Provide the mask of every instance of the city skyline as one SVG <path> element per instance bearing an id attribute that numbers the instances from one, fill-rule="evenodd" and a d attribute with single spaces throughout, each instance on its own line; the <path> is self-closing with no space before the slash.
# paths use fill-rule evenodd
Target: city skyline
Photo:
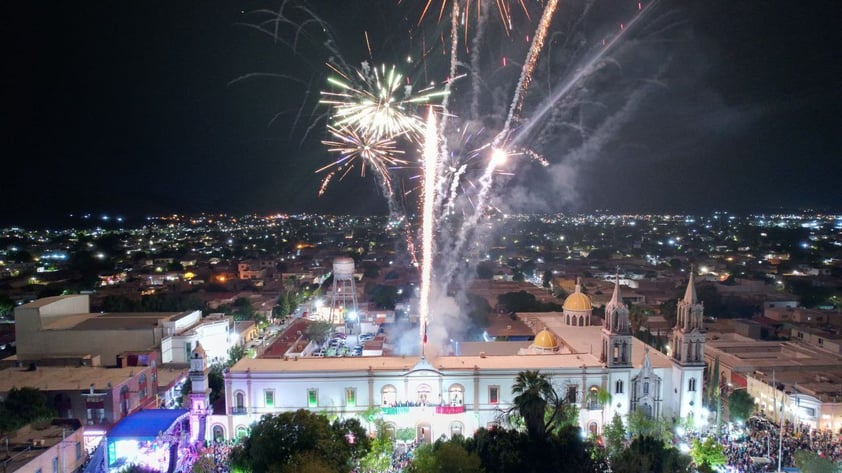
<path id="1" fill-rule="evenodd" d="M 324 64 L 316 49 L 292 53 L 292 48 L 241 24 L 254 24 L 256 10 L 281 6 L 270 2 L 218 2 L 201 4 L 153 5 L 137 12 L 124 5 L 56 5 L 44 14 L 27 5 L 5 6 L 11 73 L 4 77 L 5 141 L 10 144 L 3 218 L 7 223 L 42 222 L 67 213 L 96 212 L 139 215 L 215 211 L 233 213 L 264 212 L 387 213 L 387 205 L 370 175 L 362 180 L 354 173 L 317 198 L 321 176 L 314 172 L 332 159 L 319 141 L 326 138 L 325 123 L 310 116 L 312 101 L 302 110 L 302 97 L 325 89 L 325 70 L 308 63 Z M 522 159 L 495 191 L 507 211 L 570 212 L 591 210 L 703 212 L 718 208 L 739 211 L 802 207 L 839 209 L 841 201 L 832 184 L 842 171 L 835 157 L 842 148 L 838 107 L 842 94 L 833 82 L 840 71 L 832 50 L 840 36 L 829 2 L 813 2 L 794 8 L 781 2 L 757 11 L 753 6 L 714 1 L 688 7 L 662 1 L 630 36 L 628 50 L 608 53 L 615 68 L 585 84 L 602 92 L 600 106 L 614 110 L 585 135 L 605 134 L 592 150 L 558 139 L 540 149 L 550 163 L 548 170 Z M 375 14 L 362 8 L 336 13 L 327 2 L 311 2 L 311 10 L 333 28 L 343 56 L 352 66 L 369 59 L 364 33 L 368 33 L 375 63 L 420 51 L 418 36 L 428 39 L 444 28 L 428 17 L 418 24 L 419 4 L 383 1 Z M 634 2 L 617 2 L 616 11 L 597 11 L 581 39 L 585 44 L 617 27 L 615 20 L 634 16 Z M 490 20 L 486 33 L 490 51 L 482 60 L 521 61 L 523 51 Z M 414 74 L 415 80 L 444 80 L 446 69 L 431 56 Z M 564 33 L 575 6 L 560 5 L 552 31 Z M 536 18 L 529 21 L 513 12 L 512 38 L 534 29 Z M 255 77 L 237 81 L 241 76 L 259 73 L 281 74 L 291 79 Z M 470 84 L 471 76 L 454 83 L 455 97 Z M 632 110 L 628 102 L 611 100 L 641 93 Z M 564 61 L 548 52 L 551 66 L 563 69 Z M 541 102 L 539 92 L 527 105 Z"/>

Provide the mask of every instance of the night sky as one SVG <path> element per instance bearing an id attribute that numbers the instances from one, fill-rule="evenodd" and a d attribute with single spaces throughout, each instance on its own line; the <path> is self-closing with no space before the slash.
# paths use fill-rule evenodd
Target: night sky
<path id="1" fill-rule="evenodd" d="M 385 213 L 387 206 L 370 174 L 362 180 L 356 171 L 317 198 L 321 177 L 313 172 L 331 159 L 319 141 L 326 136 L 317 92 L 327 86 L 325 62 L 330 55 L 314 28 L 297 38 L 293 28 L 280 28 L 279 41 L 248 26 L 268 18 L 260 9 L 278 9 L 283 1 L 153 1 L 139 2 L 2 2 L 2 48 L 3 178 L 0 223 L 48 222 L 58 216 L 87 212 L 134 217 L 176 212 L 280 212 Z M 837 1 L 663 1 L 653 7 L 597 72 L 580 84 L 581 101 L 556 115 L 529 143 L 552 163 L 546 169 L 524 158 L 512 163 L 495 190 L 495 205 L 507 211 L 567 212 L 595 210 L 704 212 L 716 209 L 739 211 L 810 208 L 840 211 L 842 166 L 842 8 Z M 428 61 L 415 61 L 406 71 L 416 82 L 446 78 L 447 62 L 434 44 L 443 30 L 431 16 L 417 25 L 421 0 L 320 0 L 305 4 L 330 26 L 342 55 L 353 66 L 368 58 L 363 31 L 368 31 L 376 62 L 399 61 L 428 47 Z M 635 15 L 637 1 L 603 0 L 580 22 L 574 2 L 562 2 L 554 20 L 553 46 L 546 48 L 524 107 L 525 118 L 597 43 Z M 489 17 L 479 61 L 486 82 L 480 121 L 493 128 L 505 114 L 518 66 L 499 67 L 503 56 L 519 65 L 541 9 L 537 2 L 531 2 L 532 20 L 514 10 L 514 30 L 507 39 L 496 16 Z M 464 119 L 470 107 L 471 77 L 454 84 L 453 114 Z M 288 10 L 290 20 L 306 21 L 307 14 Z M 263 76 L 235 79 L 251 73 L 281 74 L 286 78 Z M 465 64 L 470 62 L 464 44 L 459 51 Z M 582 126 L 571 134 L 571 122 Z"/>

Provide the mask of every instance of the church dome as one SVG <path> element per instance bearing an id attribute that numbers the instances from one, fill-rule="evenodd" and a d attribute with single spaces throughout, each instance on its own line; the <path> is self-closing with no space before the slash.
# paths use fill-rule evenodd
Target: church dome
<path id="1" fill-rule="evenodd" d="M 557 348 L 557 344 L 555 336 L 549 331 L 546 329 L 544 329 L 536 335 L 534 340 L 533 345 L 536 348 L 547 350 L 553 350 Z"/>
<path id="2" fill-rule="evenodd" d="M 592 309 L 590 298 L 581 291 L 581 282 L 580 278 L 577 278 L 574 292 L 565 299 L 563 306 L 563 310 L 568 311 L 591 311 Z"/>
<path id="3" fill-rule="evenodd" d="M 568 310 L 583 311 L 587 311 L 592 310 L 591 302 L 588 296 L 582 293 L 577 290 L 577 291 L 569 295 L 565 300 L 563 305 L 563 309 Z"/>

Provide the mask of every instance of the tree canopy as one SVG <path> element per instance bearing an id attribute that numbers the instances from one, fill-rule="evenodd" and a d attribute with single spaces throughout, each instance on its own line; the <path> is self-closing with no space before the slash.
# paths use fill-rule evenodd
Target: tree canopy
<path id="1" fill-rule="evenodd" d="M 233 467 L 256 473 L 296 471 L 329 472 L 350 471 L 356 461 L 364 457 L 369 451 L 371 444 L 365 430 L 357 419 L 338 420 L 330 423 L 327 417 L 302 409 L 294 412 L 287 412 L 275 415 L 264 415 L 261 420 L 252 426 L 251 433 L 231 452 L 231 463 Z"/>
<path id="2" fill-rule="evenodd" d="M 732 392 L 728 398 L 728 409 L 732 419 L 736 419 L 745 420 L 749 418 L 755 407 L 755 399 L 745 390 L 740 389 Z"/>

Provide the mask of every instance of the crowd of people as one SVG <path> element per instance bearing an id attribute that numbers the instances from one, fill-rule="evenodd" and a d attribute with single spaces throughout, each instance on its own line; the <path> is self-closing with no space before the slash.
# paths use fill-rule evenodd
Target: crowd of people
<path id="1" fill-rule="evenodd" d="M 795 453 L 802 450 L 814 452 L 822 457 L 837 463 L 842 463 L 842 435 L 833 432 L 812 430 L 806 425 L 796 426 L 789 422 L 784 423 L 783 430 L 762 417 L 754 417 L 747 422 L 744 428 L 731 429 L 727 426 L 723 426 L 721 431 L 716 434 L 718 441 L 726 447 L 724 452 L 728 458 L 727 464 L 730 471 L 742 473 L 753 473 L 777 470 L 779 453 L 782 468 L 795 466 Z"/>

